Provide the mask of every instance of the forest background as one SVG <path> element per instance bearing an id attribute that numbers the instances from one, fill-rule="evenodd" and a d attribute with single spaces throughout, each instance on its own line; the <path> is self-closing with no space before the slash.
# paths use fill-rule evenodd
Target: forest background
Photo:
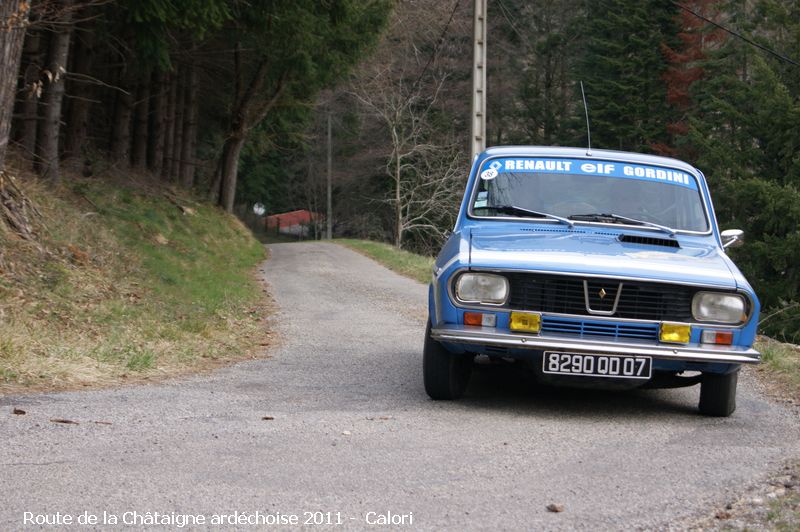
<path id="1" fill-rule="evenodd" d="M 472 4 L 467 0 L 274 0 L 0 0 L 0 170 L 10 157 L 34 168 L 44 181 L 62 186 L 70 174 L 103 180 L 109 175 L 143 175 L 195 193 L 248 220 L 255 204 L 265 205 L 268 214 L 302 209 L 325 213 L 328 123 L 332 134 L 333 235 L 386 241 L 421 254 L 434 254 L 454 220 L 467 174 L 472 57 Z M 556 0 L 552 1 L 496 0 L 489 1 L 487 144 L 586 145 L 586 135 L 579 81 L 586 87 L 594 147 L 670 155 L 698 166 L 708 178 L 721 228 L 744 228 L 748 243 L 730 252 L 755 287 L 765 309 L 761 326 L 770 335 L 795 342 L 800 340 L 800 59 L 800 6 L 795 0 Z"/>

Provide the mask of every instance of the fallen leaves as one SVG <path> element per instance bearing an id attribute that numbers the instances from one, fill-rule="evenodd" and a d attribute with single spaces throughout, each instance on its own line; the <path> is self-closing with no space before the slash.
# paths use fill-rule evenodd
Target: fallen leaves
<path id="1" fill-rule="evenodd" d="M 550 512 L 555 513 L 559 513 L 564 512 L 565 508 L 563 504 L 552 503 L 548 505 L 547 505 L 546 509 Z"/>
<path id="2" fill-rule="evenodd" d="M 61 424 L 72 424 L 77 425 L 80 423 L 78 422 L 73 420 L 57 418 L 53 418 L 55 419 L 50 419 L 51 422 Z"/>
<path id="3" fill-rule="evenodd" d="M 263 415 L 262 420 L 265 420 L 270 421 L 276 419 L 272 416 L 264 416 Z"/>
<path id="4" fill-rule="evenodd" d="M 84 267 L 90 265 L 90 257 L 88 253 L 76 246 L 72 244 L 67 244 L 67 250 L 69 253 L 71 262 L 76 265 Z"/>
<path id="5" fill-rule="evenodd" d="M 79 422 L 74 420 L 63 418 L 54 418 L 49 420 L 51 421 L 49 422 L 61 424 L 76 425 L 80 424 Z M 28 413 L 26 411 L 15 407 L 12 411 L 12 415 L 25 415 Z M 112 425 L 112 421 L 104 421 L 92 421 L 91 423 L 102 425 Z"/>

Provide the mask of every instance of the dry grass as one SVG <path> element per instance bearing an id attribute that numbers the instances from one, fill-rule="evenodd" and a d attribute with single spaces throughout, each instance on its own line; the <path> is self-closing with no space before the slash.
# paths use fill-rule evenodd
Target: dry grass
<path id="1" fill-rule="evenodd" d="M 800 405 L 800 346 L 781 342 L 765 337 L 759 337 L 756 347 L 762 354 L 762 364 L 758 368 L 759 372 L 771 385 L 779 387 L 781 396 L 788 397 Z"/>
<path id="2" fill-rule="evenodd" d="M 399 249 L 389 244 L 366 240 L 348 239 L 336 239 L 336 242 L 344 245 L 375 260 L 390 269 L 402 275 L 426 284 L 431 280 L 434 258 L 420 255 Z"/>
<path id="3" fill-rule="evenodd" d="M 154 185 L 132 187 L 98 179 L 90 180 L 67 179 L 57 190 L 23 174 L 18 181 L 44 216 L 36 222 L 37 242 L 22 241 L 0 223 L 0 392 L 74 388 L 148 379 L 215 367 L 227 361 L 250 357 L 268 341 L 263 319 L 266 314 L 264 291 L 253 275 L 254 266 L 263 259 L 263 248 L 238 221 L 214 208 L 183 197 L 195 214 L 185 215 L 164 197 L 164 188 Z"/>

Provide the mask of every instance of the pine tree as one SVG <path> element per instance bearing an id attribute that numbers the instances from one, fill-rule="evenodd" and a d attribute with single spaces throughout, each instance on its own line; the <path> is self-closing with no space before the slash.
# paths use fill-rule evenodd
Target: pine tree
<path id="1" fill-rule="evenodd" d="M 562 0 L 558 2 L 530 2 L 523 0 L 505 0 L 489 3 L 490 34 L 489 38 L 488 137 L 491 144 L 572 145 L 586 137 L 580 96 L 576 97 L 573 70 L 577 54 L 580 50 L 580 21 L 584 20 L 583 0 Z M 575 124 L 581 133 L 575 135 Z"/>
<path id="2" fill-rule="evenodd" d="M 584 53 L 577 67 L 577 79 L 584 81 L 592 125 L 592 141 L 597 147 L 641 151 L 649 151 L 654 144 L 664 142 L 667 138 L 666 124 L 671 122 L 671 111 L 666 104 L 666 88 L 662 78 L 668 66 L 662 51 L 662 45 L 673 45 L 677 31 L 675 22 L 676 8 L 669 0 L 603 0 L 587 4 L 586 17 L 583 27 Z"/>
<path id="3" fill-rule="evenodd" d="M 680 30 L 677 36 L 677 46 L 673 47 L 663 44 L 662 51 L 669 65 L 663 76 L 667 92 L 667 102 L 675 111 L 674 121 L 667 125 L 668 143 L 653 145 L 654 151 L 660 154 L 689 159 L 695 158 L 696 154 L 690 150 L 688 143 L 681 143 L 680 139 L 688 133 L 689 125 L 688 120 L 693 110 L 693 102 L 690 92 L 692 86 L 706 75 L 703 65 L 709 50 L 718 45 L 727 35 L 723 30 L 709 25 L 694 13 L 706 17 L 714 17 L 718 15 L 716 0 L 696 0 L 685 4 L 692 11 L 681 9 L 676 19 Z"/>

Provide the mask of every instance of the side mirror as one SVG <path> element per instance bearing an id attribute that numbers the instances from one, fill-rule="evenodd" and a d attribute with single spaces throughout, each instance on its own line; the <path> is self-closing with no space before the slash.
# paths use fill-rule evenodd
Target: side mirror
<path id="1" fill-rule="evenodd" d="M 737 229 L 727 229 L 729 230 L 722 231 L 720 235 L 723 243 L 723 248 L 734 247 L 738 247 L 744 243 L 744 231 Z"/>

